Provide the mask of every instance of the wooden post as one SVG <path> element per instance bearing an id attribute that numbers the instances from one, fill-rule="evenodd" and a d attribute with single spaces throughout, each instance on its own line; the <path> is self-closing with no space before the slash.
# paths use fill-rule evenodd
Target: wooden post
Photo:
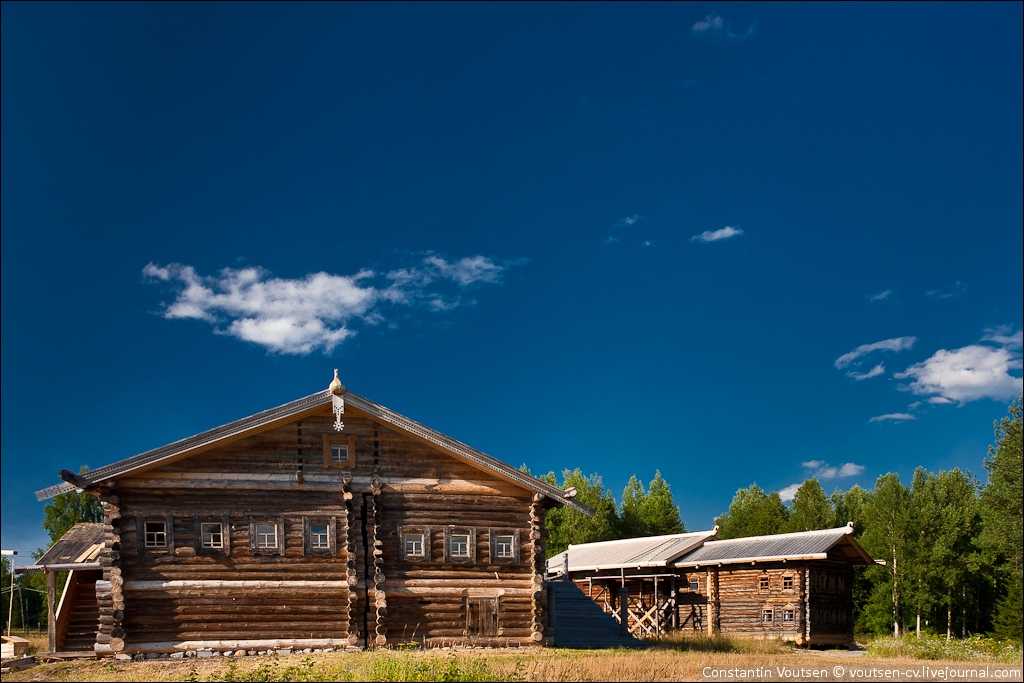
<path id="1" fill-rule="evenodd" d="M 670 625 L 673 631 L 678 629 L 678 595 L 675 576 L 673 576 L 671 580 L 670 591 L 671 589 L 671 598 L 672 608 Z"/>
<path id="2" fill-rule="evenodd" d="M 46 569 L 47 601 L 48 627 L 48 646 L 50 653 L 55 652 L 57 647 L 56 638 L 55 597 L 55 572 Z"/>
<path id="3" fill-rule="evenodd" d="M 620 588 L 619 599 L 620 631 L 621 635 L 629 635 L 629 598 L 628 587 L 623 583 Z"/>
<path id="4" fill-rule="evenodd" d="M 654 576 L 654 596 L 655 618 L 655 631 L 659 636 L 662 630 L 661 625 L 661 611 L 658 576 Z"/>

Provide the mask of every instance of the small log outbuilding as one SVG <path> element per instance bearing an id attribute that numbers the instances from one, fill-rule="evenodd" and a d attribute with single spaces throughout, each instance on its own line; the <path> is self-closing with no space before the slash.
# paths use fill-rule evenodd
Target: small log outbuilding
<path id="1" fill-rule="evenodd" d="M 854 538 L 852 524 L 834 529 L 723 540 L 716 540 L 717 527 L 709 531 L 575 545 L 548 560 L 549 577 L 573 581 L 582 591 L 636 635 L 653 635 L 673 630 L 686 629 L 759 638 L 779 638 L 803 645 L 853 645 L 853 566 L 876 563 Z"/>
<path id="2" fill-rule="evenodd" d="M 98 614 L 92 650 L 98 654 L 168 652 L 193 650 L 248 651 L 361 647 L 408 643 L 428 644 L 543 645 L 554 637 L 546 609 L 544 512 L 562 504 L 592 514 L 565 492 L 376 403 L 345 390 L 336 375 L 329 389 L 80 475 L 61 470 L 64 483 L 36 493 L 41 500 L 76 488 L 100 497 L 104 518 L 92 589 L 80 593 L 95 602 Z"/>

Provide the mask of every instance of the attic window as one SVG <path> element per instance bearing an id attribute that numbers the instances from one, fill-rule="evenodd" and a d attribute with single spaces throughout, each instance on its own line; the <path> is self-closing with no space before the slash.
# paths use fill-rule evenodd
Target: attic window
<path id="1" fill-rule="evenodd" d="M 793 577 L 790 575 L 784 575 L 783 578 L 783 590 L 793 590 Z"/>
<path id="2" fill-rule="evenodd" d="M 769 590 L 769 576 L 766 574 L 764 574 L 759 577 L 759 590 L 764 591 Z"/>
<path id="3" fill-rule="evenodd" d="M 351 435 L 345 435 L 325 434 L 323 438 L 324 468 L 352 468 L 355 463 L 355 437 Z"/>
<path id="4" fill-rule="evenodd" d="M 699 578 L 696 576 L 692 576 L 689 580 L 689 590 L 693 592 L 699 592 Z"/>

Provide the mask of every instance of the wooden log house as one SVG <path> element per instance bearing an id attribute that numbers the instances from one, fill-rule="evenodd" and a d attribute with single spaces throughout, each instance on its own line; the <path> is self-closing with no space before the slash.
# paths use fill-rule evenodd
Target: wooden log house
<path id="1" fill-rule="evenodd" d="M 716 540 L 717 528 L 702 532 L 574 545 L 548 561 L 549 577 L 573 581 L 581 590 L 635 635 L 646 636 L 682 629 L 760 638 L 778 638 L 804 645 L 851 645 L 853 641 L 853 566 L 878 563 L 854 540 L 852 524 L 834 529 L 723 540 Z"/>
<path id="2" fill-rule="evenodd" d="M 549 507 L 565 505 L 593 514 L 565 492 L 345 389 L 336 374 L 329 389 L 78 476 L 62 469 L 64 483 L 36 493 L 41 500 L 75 488 L 98 496 L 103 506 L 102 543 L 93 580 L 98 617 L 93 650 L 96 654 L 368 647 L 405 643 L 427 644 L 540 645 L 551 643 L 553 632 L 546 614 L 544 513 Z"/>

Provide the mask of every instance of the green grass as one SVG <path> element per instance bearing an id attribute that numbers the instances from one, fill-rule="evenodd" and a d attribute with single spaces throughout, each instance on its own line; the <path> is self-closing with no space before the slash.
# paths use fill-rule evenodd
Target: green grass
<path id="1" fill-rule="evenodd" d="M 900 638 L 891 637 L 877 638 L 868 644 L 868 655 L 885 658 L 906 658 L 926 660 L 948 660 L 1018 664 L 1022 663 L 1022 644 L 979 635 L 966 639 L 955 639 L 948 641 L 944 637 L 925 633 L 919 638 L 911 633 Z"/>

